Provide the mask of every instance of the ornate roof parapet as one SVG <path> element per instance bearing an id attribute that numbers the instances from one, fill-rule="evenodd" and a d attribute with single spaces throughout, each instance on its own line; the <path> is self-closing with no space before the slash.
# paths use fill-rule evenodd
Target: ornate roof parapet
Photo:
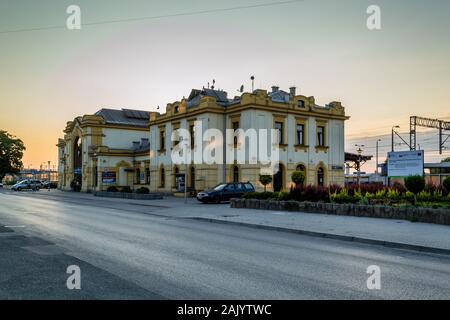
<path id="1" fill-rule="evenodd" d="M 99 115 L 84 115 L 81 119 L 80 125 L 81 127 L 85 127 L 91 125 L 100 125 L 105 124 L 105 121 L 103 117 Z"/>

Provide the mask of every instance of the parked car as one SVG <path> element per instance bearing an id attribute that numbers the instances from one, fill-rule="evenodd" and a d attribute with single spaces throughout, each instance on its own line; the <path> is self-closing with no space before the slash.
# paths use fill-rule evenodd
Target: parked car
<path id="1" fill-rule="evenodd" d="M 197 200 L 198 200 L 204 203 L 211 202 L 219 203 L 222 201 L 227 201 L 233 198 L 240 198 L 244 194 L 250 192 L 254 192 L 255 190 L 253 185 L 249 182 L 245 183 L 223 183 L 216 186 L 213 189 L 197 193 Z"/>
<path id="2" fill-rule="evenodd" d="M 3 185 L 0 181 L 0 188 L 3 188 Z"/>
<path id="3" fill-rule="evenodd" d="M 42 184 L 42 188 L 44 189 L 48 189 L 50 185 L 50 189 L 56 189 L 57 187 L 57 183 L 52 181 L 44 181 Z"/>
<path id="4" fill-rule="evenodd" d="M 34 190 L 38 191 L 41 187 L 42 189 L 42 183 L 40 180 L 32 179 L 25 179 L 27 180 L 23 180 L 13 185 L 11 189 L 15 191 L 20 191 L 28 189 Z"/>

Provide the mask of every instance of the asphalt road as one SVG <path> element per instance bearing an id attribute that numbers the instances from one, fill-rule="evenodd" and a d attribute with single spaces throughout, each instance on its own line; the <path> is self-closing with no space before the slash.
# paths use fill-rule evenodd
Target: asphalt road
<path id="1" fill-rule="evenodd" d="M 62 248 L 66 254 L 92 266 L 83 276 L 95 277 L 95 272 L 107 272 L 141 288 L 157 297 L 173 299 L 430 299 L 450 299 L 450 257 L 334 240 L 323 239 L 288 233 L 197 221 L 184 217 L 183 213 L 202 208 L 200 203 L 191 202 L 182 206 L 179 199 L 169 199 L 145 206 L 141 204 L 120 203 L 97 198 L 74 200 L 56 196 L 50 197 L 38 196 L 31 193 L 17 194 L 0 192 L 0 225 L 8 226 L 20 234 L 41 238 Z M 381 270 L 381 290 L 368 290 L 366 283 L 369 276 L 366 271 L 369 265 L 378 265 Z M 228 205 L 210 205 L 211 210 L 223 210 L 226 214 Z M 120 296 L 120 287 L 111 286 L 102 290 L 118 290 L 113 296 Z M 0 253 L 0 260 L 9 258 L 4 252 Z M 0 276 L 8 270 L 0 270 Z M 142 294 L 143 299 L 151 296 Z"/>

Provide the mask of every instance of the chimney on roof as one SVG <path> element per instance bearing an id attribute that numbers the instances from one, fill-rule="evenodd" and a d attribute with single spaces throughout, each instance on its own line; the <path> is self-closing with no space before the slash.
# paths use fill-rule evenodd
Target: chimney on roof
<path id="1" fill-rule="evenodd" d="M 279 91 L 279 87 L 277 86 L 273 86 L 271 87 L 272 89 L 272 93 L 274 93 L 278 91 Z"/>
<path id="2" fill-rule="evenodd" d="M 290 94 L 293 98 L 296 94 L 296 88 L 297 87 L 293 86 L 289 88 L 290 92 Z"/>

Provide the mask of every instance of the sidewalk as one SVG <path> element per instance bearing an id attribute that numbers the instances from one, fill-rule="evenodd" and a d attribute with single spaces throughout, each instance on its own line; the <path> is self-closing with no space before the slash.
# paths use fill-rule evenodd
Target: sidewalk
<path id="1" fill-rule="evenodd" d="M 51 192 L 42 191 L 34 195 L 27 195 L 37 198 L 60 201 L 82 201 L 90 205 L 103 205 L 107 203 L 116 210 L 120 210 L 165 217 L 192 219 L 218 223 L 225 223 L 286 232 L 292 232 L 314 236 L 367 243 L 392 247 L 446 254 L 450 255 L 450 227 L 443 225 L 418 223 L 402 220 L 387 219 L 347 216 L 340 216 L 324 214 L 277 211 L 237 208 L 230 208 L 230 204 L 203 204 L 192 198 L 185 203 L 183 198 L 167 197 L 161 200 L 139 200 L 99 198 L 89 194 L 65 192 L 55 190 Z"/>
<path id="2" fill-rule="evenodd" d="M 436 253 L 450 254 L 450 226 L 422 223 L 415 223 L 403 220 L 384 219 L 374 218 L 330 215 L 326 214 L 292 212 L 229 208 L 226 215 L 211 212 L 195 219 L 217 222 L 245 225 L 267 229 L 305 234 L 322 237 L 361 242 Z"/>

